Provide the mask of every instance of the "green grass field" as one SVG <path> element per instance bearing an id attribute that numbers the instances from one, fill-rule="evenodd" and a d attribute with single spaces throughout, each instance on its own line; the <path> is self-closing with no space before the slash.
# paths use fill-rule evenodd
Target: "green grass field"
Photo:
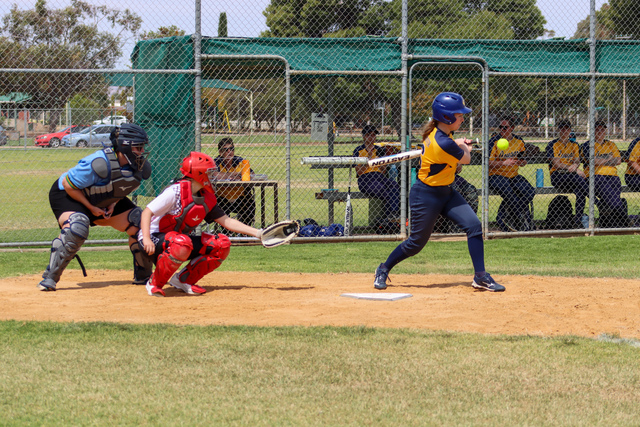
<path id="1" fill-rule="evenodd" d="M 156 324 L 65 323 L 2 321 L 0 329 L 0 425 L 472 425 L 636 425 L 640 420 L 640 370 L 637 363 L 640 341 L 604 336 L 594 339 L 575 337 L 496 336 L 416 330 L 351 327 L 205 327 Z M 496 274 L 639 278 L 640 262 L 636 254 L 640 236 L 598 236 L 560 239 L 516 239 L 486 241 L 487 269 Z M 272 250 L 266 260 L 264 248 L 251 246 L 234 247 L 221 271 L 370 272 L 395 247 L 395 243 L 372 243 L 291 245 Z M 422 253 L 396 266 L 395 273 L 469 273 L 470 265 L 465 242 L 430 242 Z M 0 251 L 0 278 L 39 273 L 49 258 L 46 251 Z M 130 269 L 130 253 L 124 248 L 110 251 L 83 250 L 82 259 L 89 268 Z"/>
<path id="2" fill-rule="evenodd" d="M 313 328 L 287 327 L 274 328 L 76 323 L 26 322 L 0 321 L 0 425 L 491 425 L 639 425 L 640 373 L 637 362 L 640 342 L 608 336 L 591 339 L 575 337 L 494 336 L 436 331 L 334 327 Z M 638 235 L 564 238 L 494 240 L 485 242 L 487 269 L 496 276 L 506 274 L 639 279 Z M 53 180 L 91 150 L 3 149 L 0 196 L 6 208 L 0 211 L 0 241 L 50 240 L 58 232 L 47 204 L 42 203 Z M 394 242 L 289 245 L 265 254 L 263 247 L 235 247 L 220 271 L 347 272 L 371 272 L 397 246 Z M 299 145 L 292 154 L 292 218 L 326 218 L 326 202 L 314 200 L 313 193 L 326 186 L 326 171 L 313 171 L 299 164 L 298 157 L 324 154 L 321 147 Z M 422 253 L 398 265 L 393 273 L 416 274 L 427 273 L 472 274 L 466 241 L 429 243 Z M 41 273 L 48 259 L 47 249 L 36 251 L 0 251 L 0 278 Z M 80 255 L 90 269 L 131 269 L 130 252 L 124 247 L 107 251 L 84 249 Z M 283 146 L 271 146 L 266 136 L 262 146 L 250 140 L 252 156 L 266 166 L 285 155 Z M 92 239 L 123 238 L 118 234 L 97 227 L 92 230 Z M 347 169 L 336 170 L 336 188 L 347 189 Z M 366 204 L 358 202 L 356 224 L 366 222 Z M 466 167 L 465 178 L 479 181 L 479 166 Z M 536 216 L 546 214 L 546 199 L 536 197 Z M 275 167 L 269 178 L 284 182 L 284 171 Z M 354 145 L 338 145 L 336 154 L 348 154 Z M 209 140 L 205 139 L 205 151 L 216 154 Z M 284 213 L 285 201 L 281 195 L 279 210 Z"/>

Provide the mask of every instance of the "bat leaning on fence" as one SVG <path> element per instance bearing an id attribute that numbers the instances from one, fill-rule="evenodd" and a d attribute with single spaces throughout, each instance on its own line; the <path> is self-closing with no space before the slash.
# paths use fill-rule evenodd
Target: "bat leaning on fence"
<path id="1" fill-rule="evenodd" d="M 349 170 L 349 182 L 345 208 L 344 234 L 344 236 L 350 236 L 351 231 L 353 222 L 353 214 L 351 202 L 351 171 L 352 167 L 350 165 Z"/>

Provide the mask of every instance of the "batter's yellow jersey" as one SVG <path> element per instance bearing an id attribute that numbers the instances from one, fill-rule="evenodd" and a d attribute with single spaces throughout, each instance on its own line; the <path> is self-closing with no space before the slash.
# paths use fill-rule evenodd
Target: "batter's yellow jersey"
<path id="1" fill-rule="evenodd" d="M 418 178 L 424 183 L 430 186 L 448 186 L 454 181 L 456 168 L 459 161 L 464 155 L 464 152 L 453 139 L 451 134 L 447 134 L 437 128 L 431 132 L 423 143 L 424 145 L 421 157 L 421 167 L 418 174 Z"/>

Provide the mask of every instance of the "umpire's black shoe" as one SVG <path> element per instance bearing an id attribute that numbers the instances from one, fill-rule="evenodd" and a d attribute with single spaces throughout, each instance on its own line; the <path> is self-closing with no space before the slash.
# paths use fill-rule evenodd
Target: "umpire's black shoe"
<path id="1" fill-rule="evenodd" d="M 374 284 L 375 289 L 383 290 L 387 288 L 387 282 L 388 278 L 389 270 L 383 263 L 376 269 L 375 275 Z"/>
<path id="2" fill-rule="evenodd" d="M 490 275 L 489 273 L 485 273 L 483 277 L 474 276 L 474 279 L 472 285 L 473 288 L 495 292 L 501 292 L 505 291 L 505 287 L 496 283 L 494 279 Z"/>

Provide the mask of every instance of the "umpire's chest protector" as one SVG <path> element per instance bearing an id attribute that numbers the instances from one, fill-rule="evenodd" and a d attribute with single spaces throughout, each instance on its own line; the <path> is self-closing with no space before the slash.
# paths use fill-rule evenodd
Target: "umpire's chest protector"
<path id="1" fill-rule="evenodd" d="M 194 230 L 205 218 L 208 213 L 216 206 L 217 200 L 215 194 L 204 191 L 202 196 L 193 196 L 191 188 L 191 182 L 188 180 L 183 180 L 179 182 L 180 188 L 180 201 L 182 209 L 177 215 L 172 215 L 168 214 L 162 217 L 160 221 L 159 228 L 160 232 L 165 233 L 170 231 L 174 231 L 187 234 Z"/>
<path id="2" fill-rule="evenodd" d="M 151 171 L 147 161 L 144 167 L 148 166 L 148 170 L 125 173 L 120 164 L 117 156 L 111 147 L 103 150 L 107 159 L 99 157 L 94 160 L 91 164 L 93 171 L 102 179 L 110 178 L 106 184 L 102 185 L 94 185 L 82 190 L 91 204 L 100 207 L 106 207 L 126 197 L 140 186 L 141 180 L 149 178 Z"/>

